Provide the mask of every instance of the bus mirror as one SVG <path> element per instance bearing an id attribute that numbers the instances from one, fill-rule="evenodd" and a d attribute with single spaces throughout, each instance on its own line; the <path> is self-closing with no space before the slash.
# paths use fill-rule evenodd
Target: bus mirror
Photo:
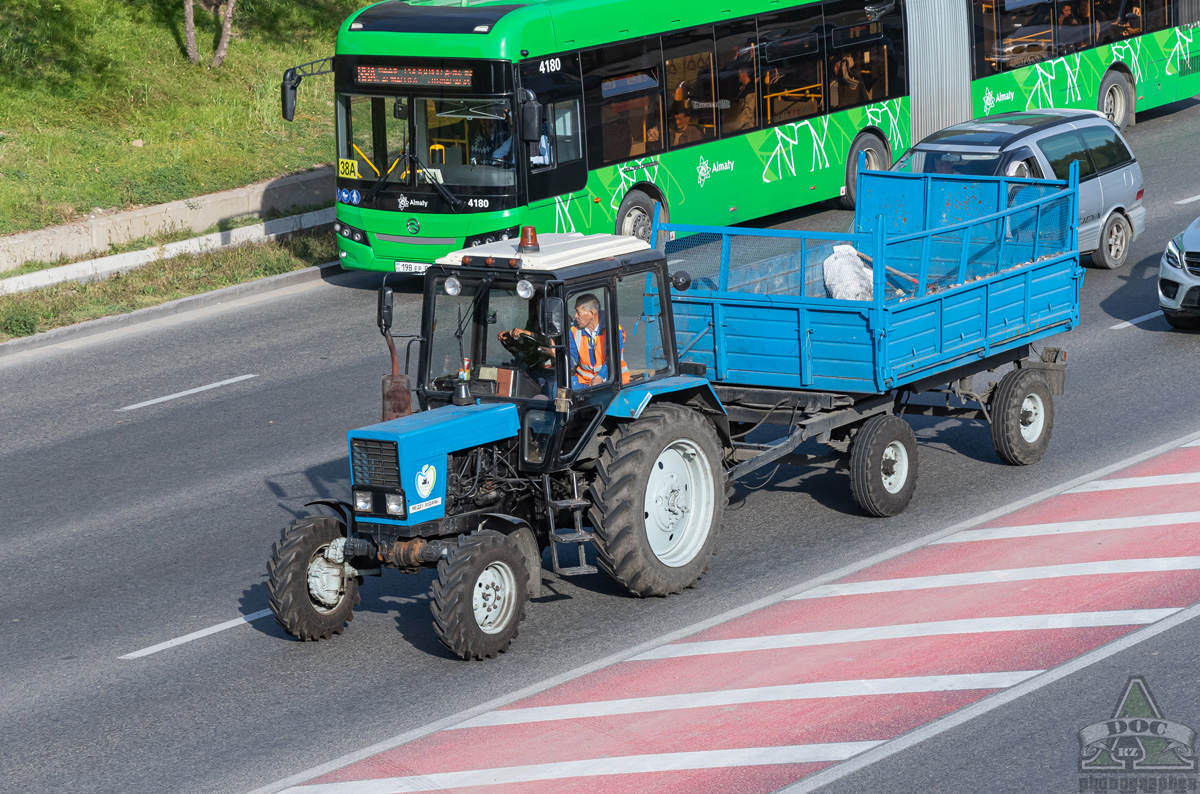
<path id="1" fill-rule="evenodd" d="M 297 89 L 300 80 L 297 76 L 295 68 L 289 68 L 284 73 L 281 85 L 281 114 L 283 119 L 287 121 L 293 121 L 296 103 Z"/>
<path id="2" fill-rule="evenodd" d="M 407 120 L 408 117 L 407 106 L 403 99 L 397 99 L 394 103 L 392 117 L 397 120 Z"/>
<path id="3" fill-rule="evenodd" d="M 678 291 L 685 291 L 690 287 L 692 280 L 690 274 L 685 271 L 681 270 L 671 275 L 671 285 Z"/>
<path id="4" fill-rule="evenodd" d="M 378 302 L 378 313 L 377 322 L 381 331 L 385 333 L 389 331 L 392 325 L 393 319 L 393 291 L 391 287 L 386 286 L 382 286 L 379 291 Z"/>
<path id="5" fill-rule="evenodd" d="M 564 303 L 562 299 L 557 297 L 545 297 L 540 304 L 539 328 L 542 333 L 550 338 L 562 336 L 564 325 Z"/>
<path id="6" fill-rule="evenodd" d="M 522 139 L 527 142 L 538 142 L 541 134 L 543 106 L 536 102 L 529 102 L 521 105 Z"/>

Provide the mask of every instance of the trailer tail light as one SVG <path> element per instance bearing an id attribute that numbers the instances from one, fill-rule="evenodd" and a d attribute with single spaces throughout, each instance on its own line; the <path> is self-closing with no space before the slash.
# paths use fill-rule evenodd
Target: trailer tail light
<path id="1" fill-rule="evenodd" d="M 1144 188 L 1137 190 L 1136 199 L 1138 202 L 1142 201 L 1144 196 Z"/>

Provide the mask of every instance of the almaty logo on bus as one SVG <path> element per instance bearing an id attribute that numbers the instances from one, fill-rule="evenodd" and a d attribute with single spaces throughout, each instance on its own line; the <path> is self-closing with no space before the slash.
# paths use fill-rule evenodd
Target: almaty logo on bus
<path id="1" fill-rule="evenodd" d="M 1005 101 L 1010 101 L 1014 98 L 1015 94 L 1011 91 L 1000 93 L 995 93 L 988 87 L 983 98 L 983 106 L 985 114 L 990 114 L 997 103 Z"/>
<path id="2" fill-rule="evenodd" d="M 730 160 L 711 164 L 702 156 L 697 167 L 699 186 L 703 187 L 707 179 L 716 172 L 723 171 L 730 171 L 734 170 L 734 161 Z"/>

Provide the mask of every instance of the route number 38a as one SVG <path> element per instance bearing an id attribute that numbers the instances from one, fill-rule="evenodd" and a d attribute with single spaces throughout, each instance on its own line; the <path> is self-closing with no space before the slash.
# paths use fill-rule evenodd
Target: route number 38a
<path id="1" fill-rule="evenodd" d="M 542 60 L 539 65 L 539 72 L 545 74 L 560 71 L 562 68 L 562 62 L 560 58 L 553 58 Z"/>
<path id="2" fill-rule="evenodd" d="M 339 159 L 338 164 L 338 176 L 342 178 L 350 178 L 357 179 L 361 178 L 358 171 L 357 164 L 357 160 L 353 159 Z"/>

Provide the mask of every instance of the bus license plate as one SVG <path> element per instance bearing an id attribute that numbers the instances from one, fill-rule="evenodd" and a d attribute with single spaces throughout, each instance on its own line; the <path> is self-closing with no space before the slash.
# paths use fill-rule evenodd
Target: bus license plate
<path id="1" fill-rule="evenodd" d="M 395 272 L 422 273 L 428 268 L 428 264 L 420 263 L 395 261 Z"/>

